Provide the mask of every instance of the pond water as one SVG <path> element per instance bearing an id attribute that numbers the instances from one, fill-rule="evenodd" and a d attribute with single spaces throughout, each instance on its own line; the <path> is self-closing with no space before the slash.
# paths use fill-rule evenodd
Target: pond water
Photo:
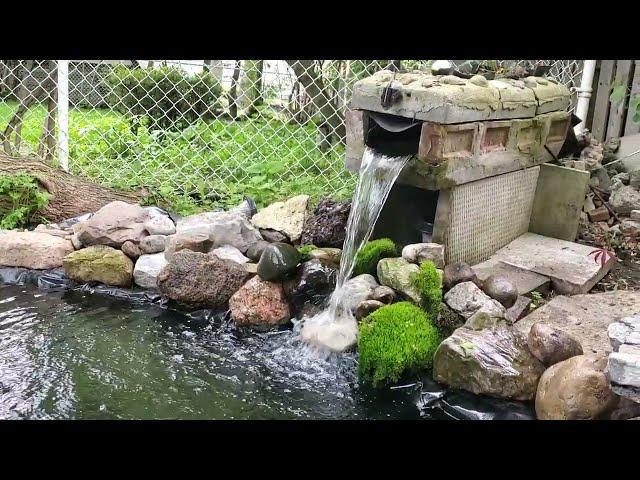
<path id="1" fill-rule="evenodd" d="M 189 316 L 148 303 L 134 303 L 80 291 L 66 290 L 43 290 L 27 285 L 0 285 L 0 419 L 392 419 L 477 418 L 531 418 L 530 405 L 490 400 L 459 392 L 446 392 L 426 378 L 410 380 L 400 388 L 373 390 L 358 386 L 355 356 L 342 354 L 324 359 L 294 338 L 291 329 L 259 334 L 239 331 L 222 315 Z"/>

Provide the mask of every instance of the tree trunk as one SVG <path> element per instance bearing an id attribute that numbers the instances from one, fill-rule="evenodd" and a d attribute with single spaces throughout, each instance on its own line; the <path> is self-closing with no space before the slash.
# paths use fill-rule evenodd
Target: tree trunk
<path id="1" fill-rule="evenodd" d="M 260 98 L 261 86 L 260 86 L 262 74 L 262 61 L 250 60 L 244 60 L 244 67 L 248 81 L 248 86 L 246 94 L 250 102 L 246 114 L 249 116 L 253 114 L 257 111 L 258 99 Z"/>
<path id="2" fill-rule="evenodd" d="M 240 77 L 241 61 L 236 59 L 232 79 L 231 87 L 229 91 L 227 98 L 228 98 L 229 112 L 230 118 L 236 120 L 238 112 L 237 97 L 237 90 L 239 75 Z"/>
<path id="3" fill-rule="evenodd" d="M 118 200 L 130 203 L 140 203 L 146 196 L 146 192 L 126 192 L 118 191 L 99 185 L 81 177 L 74 176 L 59 169 L 54 168 L 38 161 L 27 161 L 3 155 L 0 155 L 0 175 L 10 175 L 20 173 L 25 173 L 37 179 L 40 187 L 51 195 L 49 203 L 39 213 L 42 217 L 52 222 L 56 222 L 90 212 L 94 212 L 105 205 L 113 201 Z M 0 208 L 0 216 L 7 213 Z"/>

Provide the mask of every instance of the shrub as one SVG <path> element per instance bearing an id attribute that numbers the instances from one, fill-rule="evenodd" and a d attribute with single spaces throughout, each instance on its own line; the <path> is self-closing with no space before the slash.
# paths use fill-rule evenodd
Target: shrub
<path id="1" fill-rule="evenodd" d="M 215 77 L 206 71 L 192 76 L 177 67 L 165 67 L 149 69 L 129 68 L 118 64 L 113 70 L 107 80 L 112 90 L 108 102 L 114 109 L 131 118 L 135 132 L 144 118 L 150 129 L 182 130 L 216 108 L 218 98 L 221 92 L 221 86 Z"/>
<path id="2" fill-rule="evenodd" d="M 411 275 L 410 280 L 412 285 L 419 291 L 421 298 L 421 302 L 420 306 L 430 314 L 433 318 L 437 318 L 442 300 L 442 280 L 433 262 L 429 261 L 425 261 L 420 264 L 419 270 Z"/>
<path id="3" fill-rule="evenodd" d="M 0 222 L 0 228 L 5 229 L 11 229 L 21 227 L 26 227 L 32 220 L 37 212 L 46 206 L 50 198 L 50 194 L 39 189 L 37 182 L 34 178 L 24 173 L 9 175 L 0 175 L 0 215 L 2 215 Z"/>
<path id="4" fill-rule="evenodd" d="M 377 266 L 380 259 L 384 258 L 397 256 L 397 248 L 394 242 L 391 239 L 385 238 L 370 241 L 366 244 L 357 252 L 356 257 L 353 274 L 355 276 L 363 274 L 368 274 L 375 275 Z"/>
<path id="5" fill-rule="evenodd" d="M 432 366 L 433 356 L 441 340 L 439 332 L 433 325 L 429 314 L 409 302 L 401 302 L 382 307 L 371 314 L 359 325 L 359 361 L 358 372 L 362 381 L 370 382 L 375 386 L 398 381 L 404 373 L 416 373 L 421 370 Z"/>
<path id="6" fill-rule="evenodd" d="M 318 248 L 317 247 L 313 245 L 305 245 L 298 248 L 298 251 L 301 257 L 301 261 L 304 262 L 310 260 L 309 253 L 314 250 Z"/>

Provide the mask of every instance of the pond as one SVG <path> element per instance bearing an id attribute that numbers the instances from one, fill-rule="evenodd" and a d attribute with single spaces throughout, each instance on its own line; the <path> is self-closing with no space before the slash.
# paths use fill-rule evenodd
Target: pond
<path id="1" fill-rule="evenodd" d="M 360 387 L 357 380 L 357 361 L 353 353 L 323 358 L 295 339 L 291 329 L 259 334 L 239 330 L 223 315 L 186 315 L 148 303 L 133 303 L 82 291 L 57 289 L 41 290 L 32 284 L 0 286 L 0 419 L 371 419 L 532 418 L 531 405 L 485 399 L 461 392 L 446 392 L 427 378 L 414 379 L 396 387 L 376 390 Z"/>

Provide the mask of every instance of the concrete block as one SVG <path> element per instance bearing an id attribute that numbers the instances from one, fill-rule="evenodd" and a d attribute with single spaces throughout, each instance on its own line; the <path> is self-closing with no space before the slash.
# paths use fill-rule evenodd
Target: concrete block
<path id="1" fill-rule="evenodd" d="M 573 241 L 577 234 L 581 211 L 584 203 L 585 193 L 590 177 L 588 172 L 583 172 L 573 169 L 547 164 L 541 164 L 529 227 L 529 231 L 537 234 L 569 241 Z"/>

